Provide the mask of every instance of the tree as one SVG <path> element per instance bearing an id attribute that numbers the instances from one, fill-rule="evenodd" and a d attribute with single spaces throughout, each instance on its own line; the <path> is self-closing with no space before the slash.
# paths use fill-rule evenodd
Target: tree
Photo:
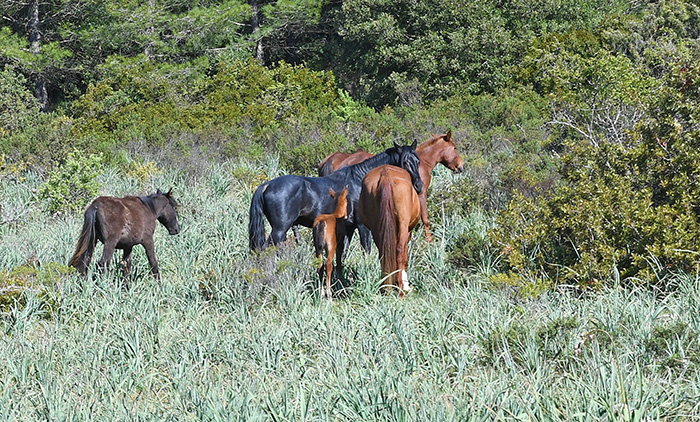
<path id="1" fill-rule="evenodd" d="M 624 1 L 609 2 L 594 0 L 583 4 L 576 0 L 511 0 L 507 1 L 489 0 L 479 2 L 444 0 L 433 1 L 423 0 L 345 0 L 340 10 L 327 12 L 338 14 L 333 19 L 335 32 L 339 35 L 331 45 L 326 46 L 326 61 L 352 94 L 377 107 L 392 104 L 409 104 L 468 93 L 496 92 L 510 82 L 510 68 L 518 63 L 533 38 L 555 31 L 592 28 L 608 13 L 620 10 Z"/>

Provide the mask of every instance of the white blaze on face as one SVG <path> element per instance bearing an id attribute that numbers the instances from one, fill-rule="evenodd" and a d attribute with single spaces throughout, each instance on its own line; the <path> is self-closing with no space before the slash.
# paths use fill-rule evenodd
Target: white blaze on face
<path id="1" fill-rule="evenodd" d="M 400 277 L 401 279 L 404 292 L 408 293 L 411 289 L 410 285 L 409 284 L 407 273 L 403 268 L 400 272 Z"/>

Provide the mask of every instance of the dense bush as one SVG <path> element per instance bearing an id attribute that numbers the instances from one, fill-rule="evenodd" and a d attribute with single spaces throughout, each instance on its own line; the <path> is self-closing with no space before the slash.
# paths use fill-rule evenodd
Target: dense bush
<path id="1" fill-rule="evenodd" d="M 697 271 L 698 255 L 695 249 L 700 237 L 698 213 L 700 200 L 698 181 L 700 174 L 697 164 L 700 160 L 700 133 L 698 129 L 700 90 L 700 67 L 683 63 L 678 65 L 649 111 L 649 115 L 630 134 L 631 146 L 612 143 L 594 144 L 572 142 L 563 158 L 560 171 L 563 182 L 549 194 L 536 198 L 517 197 L 501 215 L 494 237 L 507 253 L 507 263 L 523 275 L 546 274 L 557 282 L 573 282 L 596 285 L 606 280 L 616 271 L 623 278 L 662 279 L 671 271 Z"/>
<path id="2" fill-rule="evenodd" d="M 101 165 L 102 157 L 94 154 L 86 155 L 74 149 L 67 157 L 62 164 L 51 171 L 46 182 L 39 187 L 38 194 L 39 198 L 44 201 L 45 209 L 51 214 L 62 212 L 81 210 L 85 205 L 95 197 L 99 190 L 100 185 L 97 179 L 102 170 Z"/>

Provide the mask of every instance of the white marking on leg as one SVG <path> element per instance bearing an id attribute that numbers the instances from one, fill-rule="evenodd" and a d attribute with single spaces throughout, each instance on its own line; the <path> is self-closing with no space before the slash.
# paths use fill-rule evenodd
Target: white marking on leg
<path id="1" fill-rule="evenodd" d="M 406 271 L 402 269 L 400 273 L 402 275 L 400 275 L 403 287 L 404 292 L 408 293 L 412 288 L 410 287 L 408 279 L 407 272 Z"/>

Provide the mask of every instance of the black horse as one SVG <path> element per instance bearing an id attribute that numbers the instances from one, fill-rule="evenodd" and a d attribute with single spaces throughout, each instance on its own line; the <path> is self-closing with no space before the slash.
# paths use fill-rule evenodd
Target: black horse
<path id="1" fill-rule="evenodd" d="M 417 192 L 421 192 L 423 187 L 419 172 L 420 161 L 416 153 L 416 141 L 411 145 L 401 146 L 397 145 L 361 163 L 341 169 L 326 177 L 310 177 L 291 175 L 280 176 L 258 187 L 251 201 L 249 227 L 249 246 L 252 251 L 257 251 L 265 248 L 271 244 L 278 244 L 285 241 L 288 230 L 296 223 L 311 228 L 316 217 L 321 214 L 329 214 L 335 211 L 335 201 L 328 193 L 330 188 L 338 192 L 348 185 L 348 217 L 346 221 L 346 241 L 338 241 L 338 249 L 336 259 L 338 275 L 342 277 L 342 258 L 345 247 L 351 239 L 355 229 L 367 231 L 366 227 L 362 224 L 356 211 L 361 189 L 362 180 L 369 171 L 384 164 L 389 164 L 402 167 L 411 175 L 413 185 Z M 264 217 L 268 220 L 272 228 L 270 236 L 265 240 Z"/>

